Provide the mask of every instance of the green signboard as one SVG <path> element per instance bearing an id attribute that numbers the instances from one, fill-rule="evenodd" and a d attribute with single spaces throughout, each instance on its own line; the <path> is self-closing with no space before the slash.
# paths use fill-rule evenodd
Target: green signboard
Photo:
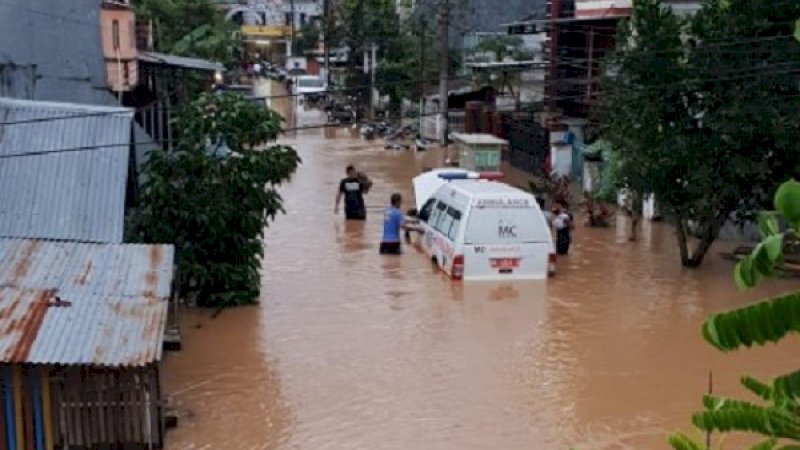
<path id="1" fill-rule="evenodd" d="M 475 170 L 482 171 L 493 171 L 498 169 L 500 165 L 500 152 L 496 150 L 484 150 L 475 152 Z"/>

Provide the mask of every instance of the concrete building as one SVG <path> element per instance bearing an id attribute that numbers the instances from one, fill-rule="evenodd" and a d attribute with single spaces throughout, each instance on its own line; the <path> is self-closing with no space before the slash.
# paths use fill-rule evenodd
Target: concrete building
<path id="1" fill-rule="evenodd" d="M 323 0 L 238 0 L 224 2 L 222 7 L 225 11 L 226 17 L 240 25 L 274 26 L 281 25 L 292 25 L 292 13 L 294 9 L 294 24 L 299 28 L 323 15 Z"/>
<path id="2" fill-rule="evenodd" d="M 221 5 L 227 18 L 240 25 L 242 34 L 246 41 L 251 44 L 251 53 L 258 53 L 263 57 L 275 61 L 291 56 L 291 42 L 293 29 L 296 34 L 303 26 L 321 19 L 324 13 L 323 0 L 228 0 Z"/>
<path id="3" fill-rule="evenodd" d="M 54 2 L 50 0 L 5 0 L 0 3 L 0 96 L 40 100 L 111 105 L 117 104 L 107 90 L 107 80 L 100 35 L 100 5 L 98 0 L 75 0 Z"/>
<path id="4" fill-rule="evenodd" d="M 137 57 L 136 17 L 129 0 L 105 0 L 102 4 L 100 25 L 101 29 L 101 39 L 107 77 L 107 84 L 112 91 L 117 92 L 129 91 L 138 84 Z"/>

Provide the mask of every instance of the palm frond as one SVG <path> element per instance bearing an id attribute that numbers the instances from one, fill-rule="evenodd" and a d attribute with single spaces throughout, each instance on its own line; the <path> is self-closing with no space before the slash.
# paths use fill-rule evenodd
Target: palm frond
<path id="1" fill-rule="evenodd" d="M 774 396 L 779 399 L 790 400 L 794 401 L 800 399 L 800 370 L 777 378 L 773 381 L 773 388 Z"/>
<path id="2" fill-rule="evenodd" d="M 706 340 L 721 351 L 733 351 L 741 346 L 750 347 L 755 344 L 760 345 L 777 342 L 789 333 L 800 332 L 800 292 L 789 294 L 731 311 L 711 316 L 703 325 L 703 334 Z"/>
<path id="3" fill-rule="evenodd" d="M 752 432 L 771 437 L 800 440 L 800 421 L 796 415 L 790 413 L 783 409 L 772 407 L 765 407 L 741 401 L 710 396 L 704 396 L 705 411 L 694 414 L 692 419 L 695 426 L 705 431 L 729 432 L 733 431 Z"/>
<path id="4" fill-rule="evenodd" d="M 752 377 L 748 376 L 744 376 L 740 379 L 740 383 L 747 389 L 756 395 L 764 400 L 768 401 L 772 400 L 773 392 L 773 388 L 767 384 L 763 383 L 756 379 Z"/>
<path id="5" fill-rule="evenodd" d="M 682 433 L 678 432 L 673 434 L 669 436 L 668 441 L 671 447 L 675 450 L 707 450 L 704 444 L 699 443 Z"/>
<path id="6" fill-rule="evenodd" d="M 748 450 L 771 450 L 775 449 L 778 444 L 777 440 L 775 439 L 769 439 L 765 441 L 755 445 L 749 448 L 751 449 Z"/>

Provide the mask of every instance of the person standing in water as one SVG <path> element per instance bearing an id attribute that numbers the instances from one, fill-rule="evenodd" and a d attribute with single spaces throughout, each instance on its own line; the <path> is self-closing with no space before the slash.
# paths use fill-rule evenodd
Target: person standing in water
<path id="1" fill-rule="evenodd" d="M 572 219 L 571 214 L 567 211 L 566 206 L 558 202 L 554 208 L 552 221 L 556 232 L 556 250 L 558 255 L 567 255 L 571 244 L 571 237 Z"/>
<path id="2" fill-rule="evenodd" d="M 366 208 L 363 195 L 367 194 L 373 183 L 363 174 L 356 171 L 355 167 L 351 165 L 346 168 L 346 178 L 342 179 L 337 193 L 334 212 L 338 214 L 342 198 L 344 197 L 345 205 L 345 216 L 347 220 L 366 220 Z"/>
<path id="3" fill-rule="evenodd" d="M 421 229 L 405 222 L 405 214 L 401 211 L 402 203 L 402 196 L 398 193 L 394 193 L 390 199 L 390 205 L 384 212 L 384 218 L 383 233 L 380 248 L 380 254 L 387 255 L 400 255 L 402 252 L 401 239 L 400 241 L 401 230 L 421 232 Z"/>

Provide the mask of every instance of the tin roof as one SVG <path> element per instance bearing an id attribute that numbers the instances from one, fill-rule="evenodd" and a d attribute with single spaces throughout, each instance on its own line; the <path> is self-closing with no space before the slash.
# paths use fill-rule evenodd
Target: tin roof
<path id="1" fill-rule="evenodd" d="M 133 112 L 123 108 L 19 100 L 0 98 L 0 237 L 38 238 L 98 242 L 122 243 L 130 142 Z"/>
<path id="2" fill-rule="evenodd" d="M 3 329 L 0 339 L 0 355 L 5 363 L 53 364 L 62 365 L 131 366 L 142 366 L 161 359 L 168 304 L 166 300 L 154 299 L 149 300 L 63 293 L 57 294 L 53 291 L 5 287 L 0 289 L 0 323 Z"/>
<path id="3" fill-rule="evenodd" d="M 217 62 L 203 59 L 179 56 L 155 52 L 144 52 L 139 52 L 139 59 L 147 63 L 166 65 L 196 70 L 207 71 L 222 71 L 226 68 L 222 64 Z"/>
<path id="4" fill-rule="evenodd" d="M 91 244 L 30 240 L 0 239 L 0 357 L 2 362 L 46 364 L 116 366 L 140 366 L 160 360 L 171 284 L 174 249 L 169 245 Z"/>

